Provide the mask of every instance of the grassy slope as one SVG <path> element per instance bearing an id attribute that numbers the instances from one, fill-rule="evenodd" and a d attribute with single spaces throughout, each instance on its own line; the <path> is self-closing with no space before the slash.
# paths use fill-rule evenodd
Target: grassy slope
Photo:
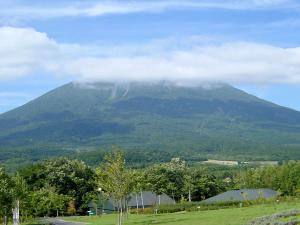
<path id="1" fill-rule="evenodd" d="M 214 210 L 209 211 L 191 212 L 186 212 L 170 214 L 152 215 L 130 215 L 129 219 L 125 220 L 125 224 L 130 225 L 162 224 L 169 225 L 237 225 L 242 225 L 255 218 L 258 217 L 272 214 L 290 209 L 299 208 L 300 206 L 300 202 L 292 202 L 286 203 L 263 205 L 255 206 L 244 208 L 237 208 Z M 71 217 L 65 218 L 65 220 L 77 222 L 82 222 L 87 223 L 91 225 L 114 225 L 116 221 L 116 215 L 106 215 L 100 218 L 95 216 L 91 217 Z"/>

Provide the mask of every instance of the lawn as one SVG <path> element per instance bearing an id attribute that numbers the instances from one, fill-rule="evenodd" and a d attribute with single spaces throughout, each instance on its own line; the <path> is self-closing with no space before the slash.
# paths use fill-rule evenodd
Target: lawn
<path id="1" fill-rule="evenodd" d="M 247 223 L 248 221 L 261 216 L 268 215 L 287 210 L 292 209 L 300 208 L 300 201 L 296 202 L 288 202 L 272 204 L 251 206 L 252 207 L 238 208 L 224 209 L 204 211 L 194 212 L 183 212 L 170 214 L 150 215 L 129 215 L 127 219 L 125 219 L 124 224 L 129 225 L 143 225 L 154 224 L 177 225 L 241 225 Z M 112 225 L 116 224 L 116 215 L 105 215 L 101 217 L 95 216 L 87 217 L 67 217 L 63 220 L 78 222 L 82 222 L 91 225 Z"/>

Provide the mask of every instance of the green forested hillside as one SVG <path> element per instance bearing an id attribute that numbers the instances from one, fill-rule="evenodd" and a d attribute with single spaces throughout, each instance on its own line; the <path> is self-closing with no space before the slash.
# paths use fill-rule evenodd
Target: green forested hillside
<path id="1" fill-rule="evenodd" d="M 231 86 L 222 84 L 200 87 L 183 87 L 164 82 L 151 84 L 147 83 L 115 84 L 107 83 L 86 84 L 70 83 L 58 88 L 23 106 L 9 112 L 0 115 L 0 161 L 8 163 L 20 163 L 24 161 L 66 154 L 85 159 L 93 163 L 97 162 L 106 148 L 114 144 L 127 149 L 129 161 L 136 163 L 168 160 L 175 156 L 181 156 L 191 160 L 199 160 L 207 157 L 235 159 L 239 160 L 254 159 L 291 159 L 300 157 L 300 113 L 257 98 Z"/>

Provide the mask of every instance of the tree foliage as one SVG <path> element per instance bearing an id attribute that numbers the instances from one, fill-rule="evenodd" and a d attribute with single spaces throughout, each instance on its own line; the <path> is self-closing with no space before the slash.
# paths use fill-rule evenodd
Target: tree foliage
<path id="1" fill-rule="evenodd" d="M 31 214 L 38 217 L 43 216 L 55 216 L 62 213 L 66 212 L 66 204 L 70 201 L 70 197 L 60 194 L 57 193 L 53 187 L 45 187 L 31 193 L 31 200 L 32 210 Z"/>
<path id="2" fill-rule="evenodd" d="M 96 172 L 98 177 L 98 184 L 103 190 L 105 192 L 117 203 L 119 213 L 119 217 L 118 224 L 122 224 L 122 213 L 126 206 L 126 199 L 133 190 L 134 180 L 133 181 L 134 173 L 130 170 L 126 169 L 125 159 L 123 153 L 118 151 L 112 153 L 105 156 L 105 162 L 101 166 L 97 168 Z"/>
<path id="3" fill-rule="evenodd" d="M 11 212 L 10 214 L 13 204 L 13 184 L 12 179 L 8 176 L 3 168 L 0 168 L 0 210 L 0 215 L 1 217 L 5 217 L 11 214 Z"/>
<path id="4" fill-rule="evenodd" d="M 238 175 L 235 179 L 236 187 L 241 188 L 271 188 L 280 191 L 284 195 L 290 195 L 295 196 L 300 195 L 300 161 L 292 161 L 279 166 L 264 167 L 262 168 L 250 169 Z"/>
<path id="5" fill-rule="evenodd" d="M 75 202 L 76 209 L 78 213 L 84 214 L 88 207 L 87 206 L 89 200 L 88 195 L 91 192 L 95 191 L 96 186 L 95 179 L 95 174 L 93 170 L 87 166 L 81 161 L 75 160 L 71 160 L 64 158 L 55 159 L 49 160 L 32 165 L 24 169 L 20 173 L 24 178 L 30 189 L 35 190 L 39 190 L 48 186 L 53 187 L 58 194 L 71 197 Z"/>

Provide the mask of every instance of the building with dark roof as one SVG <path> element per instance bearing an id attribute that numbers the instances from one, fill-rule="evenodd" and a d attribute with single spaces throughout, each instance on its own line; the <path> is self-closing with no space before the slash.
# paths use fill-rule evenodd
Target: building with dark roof
<path id="1" fill-rule="evenodd" d="M 136 194 L 132 193 L 128 202 L 128 206 L 132 208 L 136 208 L 138 204 L 140 208 L 141 208 L 143 204 L 145 208 L 155 206 L 153 205 L 160 204 L 174 204 L 175 202 L 172 198 L 165 194 L 157 195 L 154 193 L 150 191 L 143 191 L 145 192 L 138 193 Z"/>
<path id="2" fill-rule="evenodd" d="M 277 197 L 279 194 L 278 192 L 271 189 L 243 189 L 239 190 L 232 190 L 207 199 L 201 202 L 209 203 L 213 203 L 230 202 L 236 202 L 251 201 L 263 198 L 264 199 L 269 199 Z"/>
<path id="3" fill-rule="evenodd" d="M 157 195 L 154 193 L 150 191 L 144 191 L 140 193 L 133 193 L 129 196 L 127 204 L 129 208 L 140 208 L 138 209 L 144 208 L 142 207 L 147 208 L 151 207 L 155 205 L 166 204 L 174 204 L 175 202 L 172 198 L 165 194 Z M 117 203 L 111 198 L 106 201 L 105 201 L 103 205 L 98 205 L 93 202 L 90 202 L 88 206 L 89 206 L 90 211 L 94 213 L 92 214 L 97 214 L 96 212 L 110 213 L 116 211 L 117 211 Z"/>

